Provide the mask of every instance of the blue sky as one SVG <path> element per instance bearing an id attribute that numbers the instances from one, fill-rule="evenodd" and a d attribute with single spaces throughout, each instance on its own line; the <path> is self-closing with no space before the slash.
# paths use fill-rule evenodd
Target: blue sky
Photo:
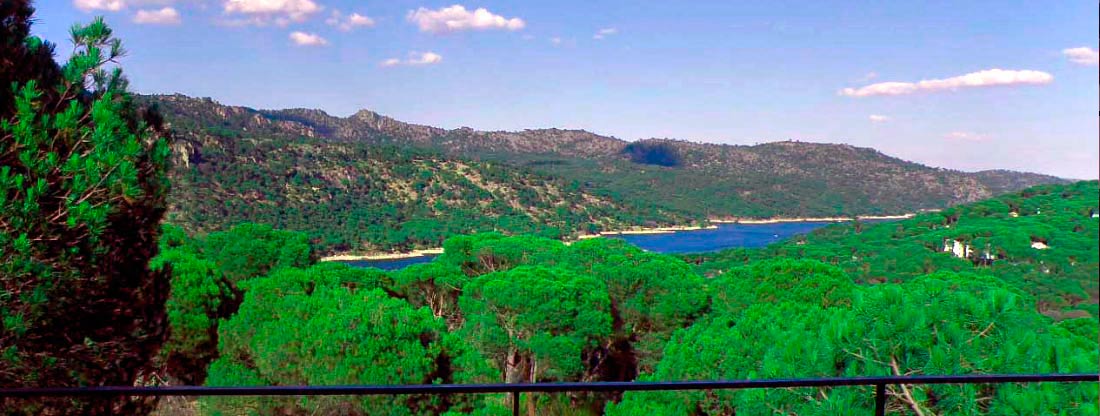
<path id="1" fill-rule="evenodd" d="M 1095 1 L 1009 2 L 708 1 L 704 2 L 574 1 L 489 1 L 471 2 L 316 0 L 39 0 L 35 33 L 67 49 L 67 27 L 102 14 L 130 51 L 123 64 L 137 92 L 208 96 L 227 104 L 264 108 L 309 107 L 344 116 L 364 107 L 405 121 L 451 128 L 465 126 L 488 131 L 547 127 L 580 128 L 625 139 L 664 137 L 719 143 L 750 144 L 789 139 L 869 146 L 899 157 L 935 166 L 965 170 L 1003 168 L 1041 172 L 1076 178 L 1097 178 L 1100 161 L 1100 91 L 1096 59 L 1100 14 Z"/>

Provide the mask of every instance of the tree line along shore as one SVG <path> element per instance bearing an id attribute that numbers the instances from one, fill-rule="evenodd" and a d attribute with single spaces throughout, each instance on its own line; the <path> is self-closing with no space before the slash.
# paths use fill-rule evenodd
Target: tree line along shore
<path id="1" fill-rule="evenodd" d="M 564 240 L 566 244 L 581 240 L 606 236 L 629 235 L 669 234 L 677 232 L 709 230 L 717 229 L 719 224 L 731 224 L 758 225 L 784 223 L 813 222 L 844 222 L 858 220 L 892 220 L 912 218 L 916 214 L 910 213 L 894 215 L 874 215 L 850 217 L 841 216 L 835 217 L 786 217 L 761 219 L 753 218 L 721 218 L 709 219 L 707 224 L 702 225 L 686 226 L 638 227 L 621 230 L 602 231 L 596 234 L 582 234 L 571 240 Z M 441 246 L 407 251 L 393 252 L 340 253 L 322 257 L 319 261 L 374 261 L 395 260 L 438 255 L 443 253 Z"/>

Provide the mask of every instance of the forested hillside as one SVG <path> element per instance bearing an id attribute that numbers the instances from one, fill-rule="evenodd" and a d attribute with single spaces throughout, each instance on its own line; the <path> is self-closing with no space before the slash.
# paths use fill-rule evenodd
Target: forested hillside
<path id="1" fill-rule="evenodd" d="M 976 203 L 957 206 L 940 212 L 923 214 L 903 221 L 872 225 L 857 223 L 827 227 L 802 237 L 761 250 L 740 249 L 699 256 L 688 256 L 708 275 L 721 275 L 729 270 L 754 261 L 779 257 L 815 259 L 840 266 L 858 282 L 873 283 L 905 281 L 921 275 L 945 270 L 994 276 L 1034 296 L 1034 309 L 1055 317 L 1097 316 L 1100 297 L 1100 223 L 1100 188 L 1097 181 L 1083 181 L 1070 185 L 1052 185 L 1040 186 Z"/>
<path id="2" fill-rule="evenodd" d="M 567 178 L 588 181 L 596 187 L 628 200 L 642 200 L 688 213 L 713 218 L 744 217 L 807 217 L 896 214 L 944 207 L 991 197 L 995 192 L 973 174 L 931 168 L 890 157 L 872 149 L 841 145 L 793 142 L 780 142 L 749 146 L 716 145 L 667 140 L 646 140 L 625 145 L 622 151 L 614 156 L 591 159 L 528 156 L 525 164 Z M 1022 176 L 1020 185 L 1061 181 L 1056 178 Z"/>
<path id="3" fill-rule="evenodd" d="M 556 238 L 614 228 L 687 222 L 686 218 L 670 211 L 592 194 L 578 184 L 493 162 L 468 161 L 420 149 L 382 144 L 331 141 L 316 137 L 317 133 L 292 122 L 273 120 L 246 109 L 219 106 L 200 100 L 166 98 L 159 102 L 175 133 L 175 159 L 169 221 L 193 231 L 205 232 L 224 229 L 241 222 L 251 221 L 306 232 L 323 252 L 400 250 L 439 246 L 448 235 L 497 230 L 512 233 L 527 233 Z"/>
<path id="4" fill-rule="evenodd" d="M 540 237 L 491 234 L 452 237 L 444 243 L 445 252 L 432 262 L 390 272 L 329 263 L 314 264 L 306 236 L 248 224 L 195 240 L 169 229 L 157 264 L 171 264 L 175 280 L 168 308 L 173 334 L 164 352 L 165 376 L 213 386 L 387 384 L 800 378 L 915 374 L 1070 373 L 1096 370 L 1098 322 L 1092 315 L 1048 317 L 1035 310 L 1036 298 L 1010 281 L 975 269 L 945 270 L 869 280 L 818 260 L 779 257 L 738 263 L 709 279 L 677 257 L 645 252 L 617 239 L 588 239 L 568 245 Z M 840 387 L 708 392 L 524 394 L 521 405 L 527 415 L 599 415 L 864 414 L 873 411 L 873 394 L 868 387 Z M 1097 384 L 1007 384 L 982 386 L 889 386 L 887 409 L 892 414 L 1097 414 Z M 410 397 L 333 397 L 322 400 L 283 398 L 205 398 L 192 408 L 203 414 L 311 414 L 510 415 L 511 399 L 505 395 Z M 1095 241 L 1060 240 L 1060 247 L 1095 252 Z"/>
<path id="5" fill-rule="evenodd" d="M 317 110 L 282 110 L 261 112 L 272 119 L 290 120 L 312 129 L 318 135 L 344 141 L 383 143 L 409 143 L 419 146 L 430 146 L 448 154 L 469 158 L 498 161 L 549 173 L 589 185 L 599 192 L 632 201 L 642 201 L 695 216 L 739 216 L 752 217 L 856 215 L 901 213 L 974 201 L 1044 183 L 1065 183 L 1062 179 L 1044 175 L 1000 170 L 970 173 L 933 168 L 891 157 L 872 149 L 841 145 L 788 141 L 749 146 L 722 145 L 663 139 L 646 140 L 633 143 L 580 130 L 540 129 L 517 131 L 479 131 L 467 128 L 448 130 L 404 123 L 364 110 L 348 118 L 333 117 Z"/>
<path id="6" fill-rule="evenodd" d="M 404 123 L 365 110 L 343 119 L 315 109 L 263 110 L 225 106 L 211 100 L 174 95 L 142 97 L 145 102 L 158 105 L 178 137 L 174 148 L 177 159 L 169 220 L 193 231 L 219 230 L 246 220 L 309 233 L 323 251 L 371 251 L 436 246 L 449 234 L 491 230 L 561 236 L 631 225 L 682 223 L 706 218 L 894 214 L 969 202 L 1039 183 L 1062 181 L 1048 176 L 1003 171 L 972 174 L 931 168 L 884 155 L 874 150 L 843 145 L 782 142 L 751 146 L 714 145 L 668 140 L 651 140 L 632 143 L 579 130 L 544 129 L 515 132 L 483 132 L 465 128 L 450 130 Z"/>
<path id="7" fill-rule="evenodd" d="M 1002 171 L 965 173 L 934 169 L 850 146 L 784 142 L 745 147 L 653 140 L 630 143 L 573 129 L 489 132 L 410 125 L 365 110 L 345 119 L 306 109 L 260 111 L 181 96 L 133 96 L 118 64 L 125 50 L 101 17 L 72 27 L 67 60 L 55 62 L 55 45 L 30 34 L 36 16 L 28 0 L 0 2 L 0 234 L 0 388 L 0 413 L 15 415 L 288 415 L 503 416 L 520 406 L 528 416 L 686 416 L 871 414 L 875 395 L 870 387 L 694 391 L 358 396 L 156 396 L 162 389 L 118 396 L 120 386 L 312 386 L 724 380 L 927 375 L 1087 373 L 1100 368 L 1100 181 L 1040 185 L 978 201 L 994 193 L 1061 179 Z M 563 239 L 605 229 L 700 222 L 717 217 L 891 213 L 943 207 L 900 222 L 841 224 L 762 249 L 679 256 L 650 253 L 616 238 Z M 1082 383 L 886 386 L 886 412 L 907 415 L 1100 415 L 1100 383 Z M 430 261 L 390 272 L 320 259 L 333 251 L 402 250 L 426 246 L 443 247 Z M 115 396 L 65 396 L 67 386 Z M 117 2 L 88 4 L 90 10 L 129 7 Z"/>

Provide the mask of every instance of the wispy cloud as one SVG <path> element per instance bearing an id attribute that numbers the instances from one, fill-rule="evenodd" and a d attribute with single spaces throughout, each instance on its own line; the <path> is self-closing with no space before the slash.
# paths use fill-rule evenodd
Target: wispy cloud
<path id="1" fill-rule="evenodd" d="M 871 71 L 864 75 L 862 79 L 861 80 L 865 82 L 870 81 L 878 77 L 878 73 L 873 71 Z"/>
<path id="2" fill-rule="evenodd" d="M 887 116 L 883 115 L 871 114 L 873 115 L 869 115 L 869 120 L 873 123 L 882 123 L 890 120 L 891 118 Z"/>
<path id="3" fill-rule="evenodd" d="M 1071 62 L 1082 65 L 1095 66 L 1100 64 L 1100 51 L 1087 47 L 1078 47 L 1065 49 L 1062 52 Z"/>
<path id="4" fill-rule="evenodd" d="M 171 7 L 165 7 L 158 10 L 138 10 L 133 19 L 134 23 L 143 24 L 166 25 L 174 25 L 182 23 L 178 11 Z"/>
<path id="5" fill-rule="evenodd" d="M 559 37 L 553 37 L 549 39 L 549 42 L 553 45 L 557 46 L 561 44 L 562 43 L 562 39 Z"/>
<path id="6" fill-rule="evenodd" d="M 107 11 L 119 11 L 126 7 L 126 2 L 123 0 L 73 0 L 73 5 L 77 8 L 84 11 L 100 10 Z"/>
<path id="7" fill-rule="evenodd" d="M 619 31 L 615 28 L 603 28 L 598 31 L 593 35 L 593 39 L 597 40 L 601 40 L 609 36 L 616 35 Z"/>
<path id="8" fill-rule="evenodd" d="M 842 95 L 852 97 L 863 97 L 883 95 L 891 96 L 912 94 L 919 92 L 951 91 L 963 88 L 971 88 L 997 86 L 1022 85 L 1036 85 L 1047 84 L 1053 81 L 1053 76 L 1046 72 L 1031 70 L 1015 70 L 989 69 L 949 78 L 925 80 L 917 82 L 885 82 L 873 84 L 858 88 L 845 88 L 838 92 Z"/>
<path id="9" fill-rule="evenodd" d="M 324 46 L 328 44 L 328 41 L 324 38 L 316 34 L 297 31 L 295 31 L 289 34 L 289 39 L 295 44 L 301 46 Z"/>
<path id="10" fill-rule="evenodd" d="M 415 65 L 423 65 L 434 64 L 438 63 L 442 61 L 442 56 L 438 54 L 432 52 L 428 52 L 420 53 L 419 55 L 414 52 L 412 56 L 407 61 L 408 64 Z"/>
<path id="11" fill-rule="evenodd" d="M 987 140 L 989 136 L 972 132 L 958 131 L 954 131 L 946 134 L 943 138 L 950 140 L 973 141 L 982 141 Z"/>
<path id="12" fill-rule="evenodd" d="M 381 62 L 381 66 L 386 67 L 390 67 L 402 65 L 418 66 L 423 65 L 431 65 L 440 63 L 444 58 L 440 55 L 429 51 L 427 52 L 417 52 L 409 52 L 408 57 L 404 60 L 393 58 L 387 59 Z"/>
<path id="13" fill-rule="evenodd" d="M 373 27 L 376 23 L 371 17 L 354 12 L 348 15 L 345 15 L 338 10 L 333 10 L 329 18 L 325 21 L 328 25 L 333 26 L 342 31 L 347 32 L 359 27 Z"/>
<path id="14" fill-rule="evenodd" d="M 319 12 L 324 8 L 311 0 L 224 0 L 224 13 L 229 14 L 237 14 L 247 16 L 246 19 L 227 22 L 232 25 L 247 24 L 264 25 L 272 23 L 283 26 L 293 22 L 301 22 L 306 20 L 315 13 Z"/>
<path id="15" fill-rule="evenodd" d="M 454 5 L 434 10 L 421 7 L 414 11 L 409 11 L 406 17 L 408 21 L 416 24 L 421 32 L 436 33 L 443 33 L 470 30 L 506 30 L 513 31 L 523 29 L 526 25 L 525 21 L 517 17 L 509 18 L 492 13 L 483 7 L 469 12 L 463 5 Z"/>

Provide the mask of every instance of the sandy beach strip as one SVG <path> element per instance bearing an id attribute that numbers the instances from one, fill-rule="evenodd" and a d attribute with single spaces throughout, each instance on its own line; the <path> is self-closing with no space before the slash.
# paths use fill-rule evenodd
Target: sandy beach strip
<path id="1" fill-rule="evenodd" d="M 599 235 L 607 236 L 608 235 L 635 235 L 658 234 L 666 234 L 684 231 L 694 231 L 708 229 L 717 229 L 717 225 L 710 225 L 706 226 L 685 226 L 663 227 L 644 228 L 628 230 L 604 231 L 600 232 Z M 580 238 L 593 238 L 583 236 Z"/>
<path id="2" fill-rule="evenodd" d="M 388 252 L 378 253 L 356 254 L 339 254 L 321 258 L 320 261 L 365 261 L 388 260 L 392 260 L 412 258 L 434 255 L 438 255 L 443 253 L 443 248 L 430 248 L 428 249 L 422 249 L 405 252 Z"/>
<path id="3" fill-rule="evenodd" d="M 726 224 L 745 224 L 749 225 L 806 222 L 842 222 L 853 221 L 854 219 L 863 220 L 880 220 L 903 219 L 911 218 L 916 214 L 908 213 L 909 214 L 889 215 L 883 215 L 877 216 L 871 215 L 852 217 L 804 217 L 770 218 L 765 219 L 749 218 L 721 219 L 710 219 L 709 221 L 713 223 Z"/>

